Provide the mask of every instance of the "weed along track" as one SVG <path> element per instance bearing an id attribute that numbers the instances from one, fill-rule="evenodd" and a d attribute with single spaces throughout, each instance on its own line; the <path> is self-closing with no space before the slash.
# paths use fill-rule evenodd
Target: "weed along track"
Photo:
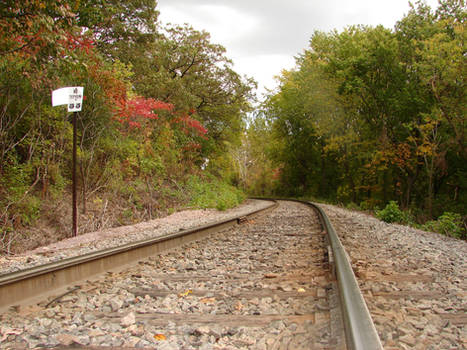
<path id="1" fill-rule="evenodd" d="M 155 255 L 121 271 L 107 273 L 95 280 L 82 283 L 60 296 L 51 297 L 36 305 L 20 307 L 2 314 L 2 327 L 10 327 L 9 332 L 3 332 L 2 346 L 59 347 L 78 345 L 89 347 L 104 346 L 133 348 L 182 349 L 317 349 L 342 348 L 341 328 L 335 325 L 339 315 L 335 283 L 328 263 L 325 236 L 316 213 L 304 204 L 281 201 L 279 207 L 266 215 L 246 220 L 240 225 L 222 230 L 203 239 L 185 244 L 175 249 Z"/>

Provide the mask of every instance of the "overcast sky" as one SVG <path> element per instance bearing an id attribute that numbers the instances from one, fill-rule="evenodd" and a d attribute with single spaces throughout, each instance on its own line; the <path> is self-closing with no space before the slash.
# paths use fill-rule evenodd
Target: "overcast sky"
<path id="1" fill-rule="evenodd" d="M 189 23 L 197 30 L 204 30 L 210 33 L 212 42 L 224 46 L 227 50 L 227 56 L 234 61 L 234 71 L 254 78 L 259 84 L 259 96 L 263 93 L 265 87 L 273 89 L 276 85 L 274 76 L 280 74 L 281 70 L 294 68 L 294 57 L 308 47 L 309 39 L 315 30 L 328 31 L 335 29 L 340 31 L 346 26 L 355 24 L 376 25 L 381 24 L 390 29 L 410 10 L 408 0 L 158 0 L 159 18 L 162 23 L 184 24 Z M 437 8 L 438 0 L 424 0 L 433 8 Z"/>

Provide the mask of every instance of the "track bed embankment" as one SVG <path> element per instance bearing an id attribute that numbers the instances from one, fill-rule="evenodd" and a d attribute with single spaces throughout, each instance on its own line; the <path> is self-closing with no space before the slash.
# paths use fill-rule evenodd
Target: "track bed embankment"
<path id="1" fill-rule="evenodd" d="M 436 234 L 422 231 L 401 225 L 387 224 L 363 213 L 351 211 L 328 205 L 322 205 L 350 257 L 359 284 L 385 350 L 396 349 L 467 349 L 467 242 Z"/>
<path id="2" fill-rule="evenodd" d="M 33 306 L 19 307 L 2 315 L 2 347 L 26 346 L 30 348 L 43 346 L 58 347 L 77 345 L 85 346 L 138 347 L 169 349 L 339 349 L 342 345 L 342 331 L 336 324 L 335 319 L 338 309 L 335 283 L 327 262 L 325 236 L 315 212 L 302 204 L 282 201 L 280 206 L 272 212 L 179 248 L 149 258 L 131 267 L 82 284 L 57 299 L 51 298 Z"/>

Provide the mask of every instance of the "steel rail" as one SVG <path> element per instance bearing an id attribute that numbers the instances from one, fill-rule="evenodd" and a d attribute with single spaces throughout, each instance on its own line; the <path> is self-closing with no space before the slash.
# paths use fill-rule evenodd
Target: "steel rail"
<path id="1" fill-rule="evenodd" d="M 154 238 L 133 242 L 120 246 L 90 253 L 80 256 L 63 259 L 59 261 L 37 266 L 6 274 L 0 275 L 0 312 L 10 306 L 27 303 L 42 295 L 53 292 L 77 282 L 111 270 L 117 269 L 169 249 L 177 247 L 189 242 L 201 239 L 211 233 L 239 224 L 248 218 L 273 209 L 279 204 L 275 201 L 268 206 L 239 216 L 209 224 Z"/>
<path id="2" fill-rule="evenodd" d="M 257 197 L 254 199 L 294 201 L 305 204 L 315 209 L 319 216 L 322 224 L 327 233 L 333 256 L 335 268 L 335 272 L 338 284 L 339 296 L 341 303 L 341 310 L 343 319 L 347 348 L 353 350 L 383 350 L 383 347 L 360 289 L 347 254 L 333 226 L 322 208 L 316 204 L 308 201 L 294 199 L 280 198 L 267 198 Z"/>
<path id="3" fill-rule="evenodd" d="M 361 292 L 350 262 L 345 250 L 325 212 L 317 205 L 310 202 L 305 202 L 309 205 L 316 209 L 320 216 L 324 227 L 327 231 L 332 250 L 333 257 L 335 262 L 335 268 L 338 284 L 347 345 L 348 348 L 354 350 L 384 350 L 368 309 Z"/>

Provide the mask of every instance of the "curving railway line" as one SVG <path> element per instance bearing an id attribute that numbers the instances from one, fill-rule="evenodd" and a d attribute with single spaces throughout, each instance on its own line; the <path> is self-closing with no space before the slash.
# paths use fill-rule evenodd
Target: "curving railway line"
<path id="1" fill-rule="evenodd" d="M 265 209 L 205 226 L 85 255 L 0 276 L 0 291 L 1 323 L 10 327 L 0 341 L 1 348 L 45 347 L 59 349 L 94 348 L 216 349 L 383 349 L 344 250 L 328 219 L 320 208 L 310 203 L 286 201 L 273 202 Z"/>

